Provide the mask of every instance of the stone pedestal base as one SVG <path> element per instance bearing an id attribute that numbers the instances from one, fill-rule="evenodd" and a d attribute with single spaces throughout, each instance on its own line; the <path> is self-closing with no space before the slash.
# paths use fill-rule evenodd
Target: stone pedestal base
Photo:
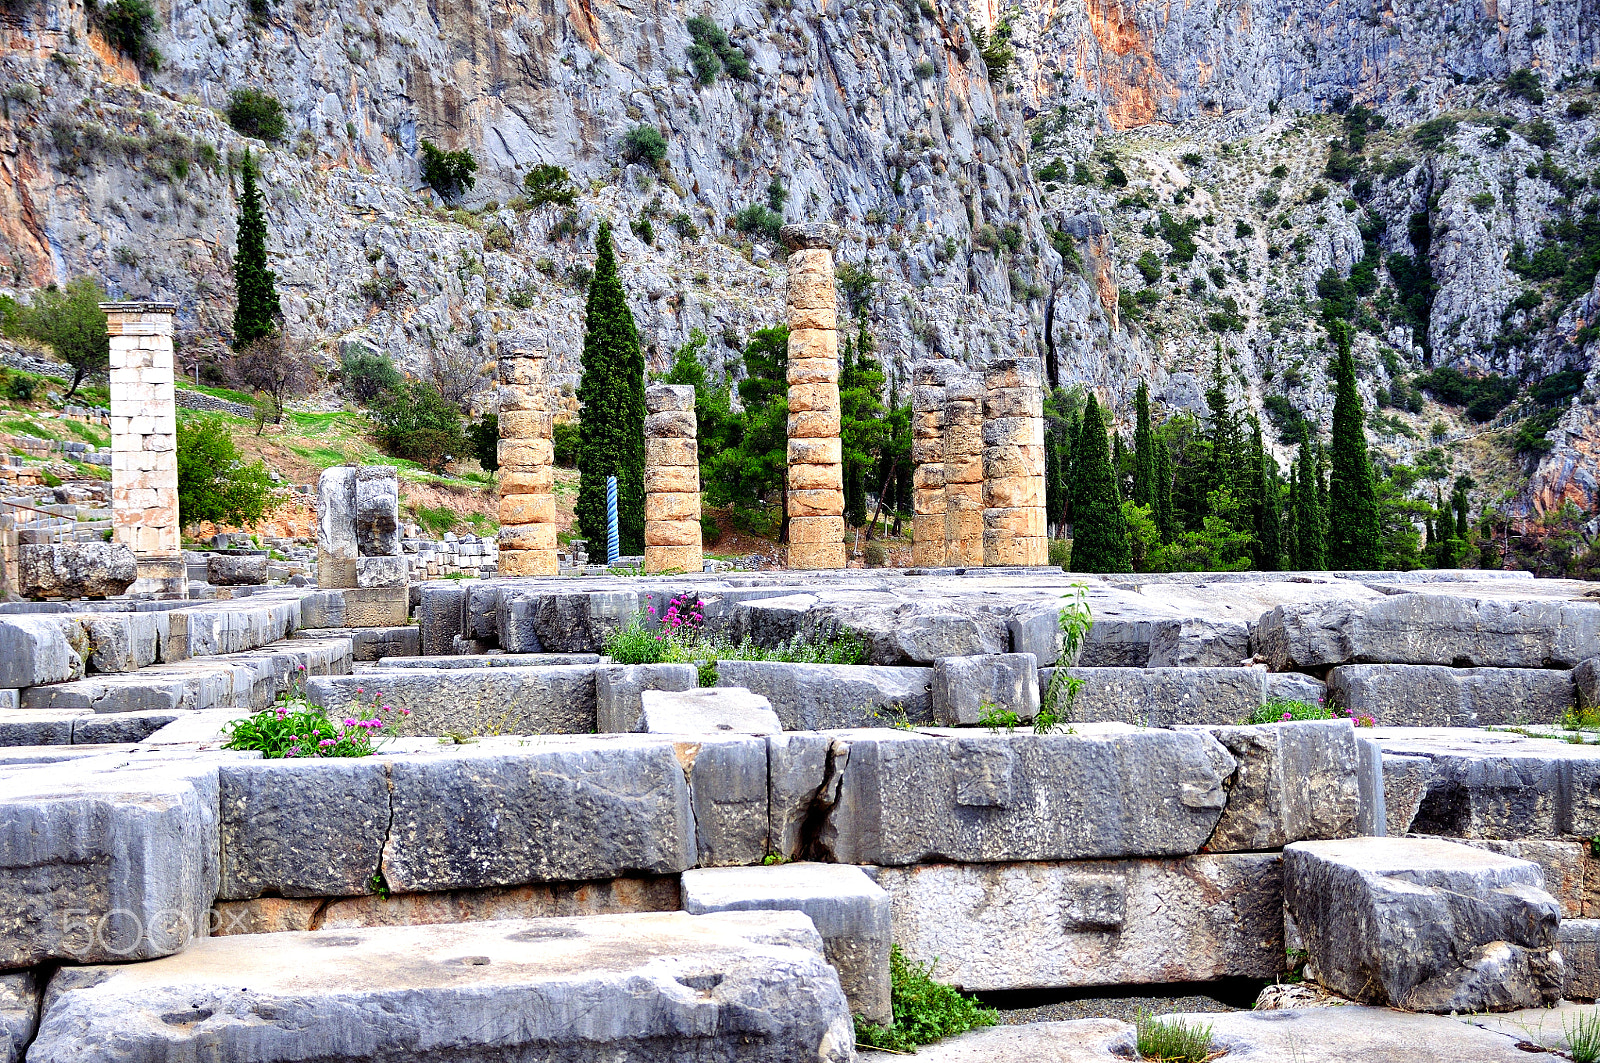
<path id="1" fill-rule="evenodd" d="M 497 576 L 506 577 L 553 576 L 559 575 L 559 557 L 554 551 L 538 549 L 501 549 L 498 555 Z"/>
<path id="2" fill-rule="evenodd" d="M 180 555 L 168 557 L 141 557 L 136 560 L 138 577 L 127 593 L 136 596 L 153 597 L 165 600 L 188 599 L 187 567 Z"/>
<path id="3" fill-rule="evenodd" d="M 789 524 L 789 541 L 787 564 L 788 569 L 832 569 L 845 567 L 844 521 L 842 516 L 791 517 Z"/>
<path id="4" fill-rule="evenodd" d="M 407 624 L 409 616 L 409 588 L 400 587 L 350 588 L 341 590 L 344 600 L 344 626 L 361 628 L 398 626 Z"/>
<path id="5" fill-rule="evenodd" d="M 644 563 L 646 573 L 651 574 L 676 573 L 697 573 L 703 571 L 703 554 L 700 546 L 645 546 Z"/>

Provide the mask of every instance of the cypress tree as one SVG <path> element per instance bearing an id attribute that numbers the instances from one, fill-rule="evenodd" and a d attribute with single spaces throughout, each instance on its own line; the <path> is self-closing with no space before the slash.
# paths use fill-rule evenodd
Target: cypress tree
<path id="1" fill-rule="evenodd" d="M 1121 435 L 1113 429 L 1111 434 L 1112 444 L 1112 466 L 1119 503 L 1127 494 L 1124 488 L 1124 483 L 1127 466 L 1127 456 Z"/>
<path id="2" fill-rule="evenodd" d="M 235 257 L 233 267 L 237 301 L 233 324 L 235 346 L 241 348 L 271 333 L 281 309 L 275 288 L 276 274 L 267 268 L 266 236 L 267 227 L 261 194 L 257 186 L 258 166 L 247 148 L 242 161 Z"/>
<path id="3" fill-rule="evenodd" d="M 1269 457 L 1265 450 L 1260 424 L 1252 419 L 1253 430 L 1250 451 L 1252 476 L 1248 480 L 1245 500 L 1249 508 L 1255 541 L 1251 550 L 1256 569 L 1267 571 L 1275 569 L 1278 538 L 1275 513 L 1269 518 L 1268 500 L 1270 485 L 1266 464 Z M 1270 530 L 1271 543 L 1269 544 L 1269 522 L 1274 525 Z"/>
<path id="4" fill-rule="evenodd" d="M 847 525 L 859 528 L 866 523 L 866 462 L 846 447 L 843 454 L 844 519 Z M 841 355 L 840 377 L 838 384 L 841 400 L 842 421 L 848 418 L 848 412 L 844 410 L 845 397 L 858 389 L 858 367 L 854 352 L 853 336 L 846 330 Z M 846 434 L 841 426 L 841 436 Z"/>
<path id="5" fill-rule="evenodd" d="M 1133 502 L 1155 510 L 1155 479 L 1156 475 L 1153 431 L 1151 425 L 1148 387 L 1146 382 L 1141 379 L 1136 392 L 1136 422 L 1134 436 Z"/>
<path id="6" fill-rule="evenodd" d="M 1176 525 L 1172 495 L 1172 471 L 1170 453 L 1166 442 L 1152 434 L 1153 466 L 1152 499 L 1153 516 L 1163 543 L 1170 543 L 1176 534 Z"/>
<path id="7" fill-rule="evenodd" d="M 1074 513 L 1073 569 L 1082 572 L 1127 572 L 1132 570 L 1131 547 L 1127 525 L 1122 514 L 1107 443 L 1107 434 L 1098 403 L 1092 392 L 1087 401 L 1074 462 L 1076 477 Z"/>
<path id="8" fill-rule="evenodd" d="M 1315 474 L 1318 526 L 1320 538 L 1319 549 L 1323 560 L 1321 567 L 1325 569 L 1329 567 L 1328 560 L 1327 545 L 1329 538 L 1330 514 L 1328 484 L 1325 468 L 1325 453 L 1319 444 L 1316 450 L 1315 461 Z"/>
<path id="9" fill-rule="evenodd" d="M 1470 477 L 1459 475 L 1454 482 L 1452 496 L 1452 504 L 1455 514 L 1455 537 L 1465 542 L 1470 534 L 1468 517 L 1469 497 L 1468 493 L 1473 483 Z"/>
<path id="10" fill-rule="evenodd" d="M 1210 446 L 1206 465 L 1205 492 L 1224 490 L 1238 497 L 1239 493 L 1235 475 L 1236 468 L 1242 467 L 1238 424 L 1228 399 L 1219 348 L 1215 356 L 1211 385 L 1204 394 L 1210 416 L 1208 439 Z"/>
<path id="11" fill-rule="evenodd" d="M 1283 551 L 1289 570 L 1301 570 L 1305 568 L 1302 562 L 1302 550 L 1298 533 L 1299 490 L 1298 483 L 1298 471 L 1296 462 L 1292 461 L 1289 466 L 1287 500 L 1284 515 L 1284 530 Z"/>
<path id="12" fill-rule="evenodd" d="M 1049 418 L 1046 422 L 1045 455 L 1045 502 L 1047 526 L 1050 530 L 1058 527 L 1064 520 L 1065 500 L 1063 496 L 1061 438 L 1065 427 L 1059 419 Z"/>
<path id="13" fill-rule="evenodd" d="M 894 497 L 884 486 L 893 487 L 892 478 L 898 462 L 884 462 L 889 424 L 881 396 L 886 377 L 873 353 L 875 344 L 864 316 L 858 320 L 859 329 L 852 342 L 847 331 L 840 385 L 841 435 L 845 499 L 845 520 L 854 527 L 862 527 L 868 523 L 866 496 L 869 483 L 880 490 L 882 509 L 893 509 Z"/>
<path id="14" fill-rule="evenodd" d="M 1352 330 L 1346 322 L 1332 322 L 1329 327 L 1337 348 L 1335 364 L 1336 393 L 1332 424 L 1328 564 L 1337 569 L 1374 569 L 1383 566 L 1383 550 L 1375 481 L 1364 434 L 1362 405 L 1356 389 L 1354 362 L 1351 348 Z"/>
<path id="15" fill-rule="evenodd" d="M 1298 554 L 1295 560 L 1297 567 L 1303 570 L 1314 571 L 1326 568 L 1322 515 L 1319 503 L 1318 476 L 1314 446 L 1308 435 L 1301 442 L 1297 476 L 1298 482 L 1295 500 L 1295 520 Z"/>
<path id="16" fill-rule="evenodd" d="M 581 380 L 576 394 L 584 409 L 580 422 L 578 464 L 580 480 L 576 512 L 580 530 L 597 555 L 596 544 L 605 544 L 607 535 L 606 478 L 615 474 L 618 480 L 619 539 L 625 553 L 641 550 L 644 537 L 644 407 L 645 368 L 637 330 L 618 274 L 609 222 L 601 221 L 596 240 L 597 258 L 587 294 Z"/>

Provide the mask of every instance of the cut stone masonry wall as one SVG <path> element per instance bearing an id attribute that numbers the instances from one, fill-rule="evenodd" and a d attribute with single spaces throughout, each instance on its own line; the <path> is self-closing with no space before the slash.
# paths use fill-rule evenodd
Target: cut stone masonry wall
<path id="1" fill-rule="evenodd" d="M 918 362 L 913 368 L 913 425 L 912 460 L 914 465 L 913 482 L 913 564 L 920 567 L 942 566 L 946 561 L 945 528 L 947 505 L 943 463 L 945 412 L 945 380 L 953 363 L 942 359 Z"/>
<path id="2" fill-rule="evenodd" d="M 986 566 L 1035 566 L 1047 563 L 1048 543 L 1045 521 L 1045 497 L 1042 368 L 1037 358 L 1013 358 L 994 361 L 985 369 L 984 424 L 984 499 L 982 563 Z"/>
<path id="3" fill-rule="evenodd" d="M 979 566 L 983 564 L 984 466 L 983 457 L 983 394 L 981 382 L 974 377 L 960 376 L 950 381 L 945 388 L 943 456 L 942 470 L 946 499 L 944 545 L 946 566 Z"/>
<path id="4" fill-rule="evenodd" d="M 668 572 L 699 573 L 703 566 L 700 492 L 694 388 L 681 385 L 653 385 L 646 390 L 645 453 L 645 572 L 652 574 Z"/>

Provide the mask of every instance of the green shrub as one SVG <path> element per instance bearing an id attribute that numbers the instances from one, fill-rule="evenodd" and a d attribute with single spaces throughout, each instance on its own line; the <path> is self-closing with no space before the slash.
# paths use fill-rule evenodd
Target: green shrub
<path id="1" fill-rule="evenodd" d="M 1070 571 L 1070 564 L 1072 544 L 1071 539 L 1050 539 L 1048 545 L 1048 564 L 1053 567 L 1058 567 L 1065 571 Z"/>
<path id="2" fill-rule="evenodd" d="M 233 721 L 228 726 L 229 738 L 222 748 L 260 752 L 264 759 L 354 757 L 371 755 L 381 740 L 380 732 L 398 730 L 410 710 L 402 709 L 397 712 L 383 702 L 378 691 L 372 691 L 370 704 L 364 704 L 350 716 L 337 722 L 330 718 L 325 709 L 308 701 L 302 688 L 305 666 L 301 664 L 289 689 L 281 694 L 274 705 L 251 716 Z"/>
<path id="3" fill-rule="evenodd" d="M 176 432 L 179 517 L 181 526 L 188 527 L 203 521 L 238 526 L 260 519 L 272 506 L 272 481 L 262 462 L 246 465 L 233 441 L 233 433 L 219 418 L 197 418 L 178 423 Z"/>
<path id="4" fill-rule="evenodd" d="M 913 69 L 914 75 L 920 79 L 927 79 L 934 76 L 936 69 L 933 63 L 925 60 L 917 62 Z"/>
<path id="5" fill-rule="evenodd" d="M 703 511 L 700 520 L 702 535 L 702 543 L 708 546 L 715 545 L 722 537 L 722 532 L 714 515 Z"/>
<path id="6" fill-rule="evenodd" d="M 113 0 L 104 4 L 88 0 L 87 13 L 109 42 L 134 60 L 136 64 L 153 70 L 159 68 L 161 56 L 153 44 L 153 38 L 160 25 L 153 5 L 147 0 Z"/>
<path id="7" fill-rule="evenodd" d="M 1140 1059 L 1170 1063 L 1204 1063 L 1211 1058 L 1213 1027 L 1209 1024 L 1192 1023 L 1182 1020 L 1156 1018 L 1152 1013 L 1141 1010 L 1135 1016 L 1135 1048 Z"/>
<path id="8" fill-rule="evenodd" d="M 492 472 L 498 470 L 498 447 L 499 435 L 497 414 L 484 414 L 480 420 L 469 425 L 466 430 L 466 436 L 472 453 L 485 471 Z"/>
<path id="9" fill-rule="evenodd" d="M 368 349 L 359 347 L 341 356 L 340 373 L 340 389 L 351 399 L 368 406 L 386 392 L 399 386 L 403 379 L 388 356 Z"/>
<path id="10" fill-rule="evenodd" d="M 1147 285 L 1155 283 L 1160 280 L 1163 272 L 1163 264 L 1160 258 L 1151 250 L 1146 249 L 1140 256 L 1135 265 Z"/>
<path id="11" fill-rule="evenodd" d="M 856 1040 L 859 1045 L 912 1054 L 919 1047 L 975 1029 L 995 1025 L 998 1013 L 979 1004 L 952 987 L 934 980 L 931 974 L 933 965 L 908 960 L 896 945 L 891 947 L 891 993 L 893 1020 L 891 1026 L 879 1026 L 856 1017 Z"/>
<path id="12" fill-rule="evenodd" d="M 883 544 L 876 542 L 868 542 L 864 548 L 863 553 L 864 565 L 869 568 L 880 568 L 885 565 L 887 558 L 887 552 Z"/>
<path id="13" fill-rule="evenodd" d="M 448 462 L 463 451 L 466 445 L 459 408 L 444 398 L 431 383 L 417 381 L 408 382 L 386 392 L 373 403 L 371 414 L 379 444 L 392 456 L 414 461 L 437 473 L 443 471 Z"/>
<path id="14" fill-rule="evenodd" d="M 412 510 L 415 521 L 421 529 L 437 537 L 453 530 L 457 523 L 457 514 L 447 506 L 430 507 L 423 505 L 413 505 Z"/>
<path id="15" fill-rule="evenodd" d="M 1323 705 L 1297 700 L 1274 697 L 1268 699 L 1241 722 L 1245 725 L 1260 725 L 1284 722 L 1293 722 L 1309 720 L 1329 720 L 1335 718 L 1334 712 Z"/>
<path id="16" fill-rule="evenodd" d="M 234 130 L 242 135 L 270 142 L 280 141 L 286 130 L 286 120 L 280 100 L 265 92 L 251 87 L 233 89 L 226 112 L 226 120 Z"/>
<path id="17" fill-rule="evenodd" d="M 39 378 L 30 374 L 17 372 L 8 374 L 5 383 L 7 397 L 17 401 L 27 402 L 33 399 L 39 383 Z"/>
<path id="18" fill-rule="evenodd" d="M 658 166 L 665 160 L 667 152 L 667 141 L 664 135 L 654 126 L 642 123 L 631 128 L 624 136 L 622 146 L 622 156 L 628 162 L 653 166 Z"/>
<path id="19" fill-rule="evenodd" d="M 470 150 L 446 151 L 425 139 L 421 142 L 422 157 L 420 168 L 423 181 L 444 199 L 449 200 L 474 187 L 478 165 Z"/>
<path id="20" fill-rule="evenodd" d="M 1558 133 L 1554 126 L 1544 119 L 1540 118 L 1527 123 L 1521 130 L 1523 136 L 1530 144 L 1545 149 L 1553 148 L 1558 140 Z"/>
<path id="21" fill-rule="evenodd" d="M 576 201 L 577 190 L 571 183 L 570 173 L 563 167 L 549 164 L 538 164 L 524 177 L 523 182 L 529 203 L 533 208 L 550 204 L 570 207 Z"/>
<path id="22" fill-rule="evenodd" d="M 554 465 L 564 468 L 576 468 L 580 435 L 580 426 L 577 419 L 554 422 L 552 433 L 553 437 Z"/>
<path id="23" fill-rule="evenodd" d="M 1545 97 L 1539 75 L 1531 69 L 1516 70 L 1508 75 L 1504 83 L 1506 91 L 1510 94 L 1524 99 L 1531 103 L 1537 104 L 1544 103 Z"/>
<path id="24" fill-rule="evenodd" d="M 1600 1007 L 1585 1013 L 1579 1012 L 1563 1019 L 1563 1031 L 1571 1047 L 1572 1058 L 1577 1063 L 1600 1063 Z"/>
<path id="25" fill-rule="evenodd" d="M 685 50 L 695 73 L 696 81 L 704 87 L 713 84 L 718 74 L 724 70 L 731 76 L 740 80 L 749 80 L 751 73 L 748 57 L 709 16 L 695 16 L 688 19 L 686 25 L 691 37 L 691 45 Z"/>
<path id="26" fill-rule="evenodd" d="M 1459 121 L 1446 117 L 1440 117 L 1423 122 L 1416 129 L 1413 135 L 1417 144 L 1425 150 L 1433 151 L 1438 149 L 1456 133 Z M 1392 177 L 1397 176 L 1393 171 L 1402 166 L 1401 174 L 1409 169 L 1409 161 L 1396 159 L 1391 161 L 1385 172 Z"/>
<path id="27" fill-rule="evenodd" d="M 759 236 L 773 242 L 778 240 L 783 221 L 783 216 L 761 204 L 751 204 L 737 212 L 730 220 L 731 227 L 740 232 L 748 235 Z"/>

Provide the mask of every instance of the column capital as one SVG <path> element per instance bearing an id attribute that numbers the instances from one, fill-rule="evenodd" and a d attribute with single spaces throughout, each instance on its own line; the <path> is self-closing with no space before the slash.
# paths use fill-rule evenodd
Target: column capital
<path id="1" fill-rule="evenodd" d="M 99 309 L 108 314 L 153 314 L 158 313 L 175 314 L 178 309 L 177 303 L 154 301 L 116 301 L 99 303 Z"/>
<path id="2" fill-rule="evenodd" d="M 821 249 L 831 250 L 836 247 L 841 238 L 841 231 L 838 226 L 830 223 L 807 223 L 785 224 L 780 228 L 780 239 L 788 250 Z"/>

